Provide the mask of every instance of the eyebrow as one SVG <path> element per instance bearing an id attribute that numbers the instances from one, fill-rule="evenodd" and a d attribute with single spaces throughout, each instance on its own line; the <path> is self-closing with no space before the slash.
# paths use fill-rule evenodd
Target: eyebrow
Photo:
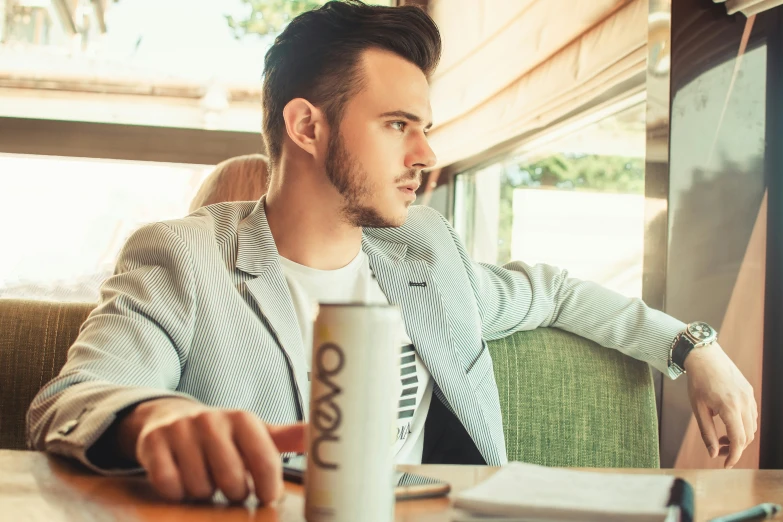
<path id="1" fill-rule="evenodd" d="M 408 120 L 415 123 L 422 123 L 422 119 L 418 116 L 412 113 L 406 111 L 398 110 L 384 113 L 380 115 L 381 118 L 392 117 L 407 119 Z M 424 131 L 428 130 L 434 125 L 431 121 L 425 126 Z"/>

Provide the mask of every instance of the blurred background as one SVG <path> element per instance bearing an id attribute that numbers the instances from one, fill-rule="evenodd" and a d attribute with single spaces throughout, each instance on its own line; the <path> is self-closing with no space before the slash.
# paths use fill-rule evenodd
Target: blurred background
<path id="1" fill-rule="evenodd" d="M 426 9 L 440 26 L 444 45 L 442 62 L 430 81 L 434 120 L 431 141 L 440 163 L 426 175 L 417 203 L 435 207 L 452 222 L 476 261 L 502 264 L 514 259 L 566 267 L 572 276 L 593 280 L 687 321 L 705 320 L 721 331 L 721 343 L 753 384 L 763 410 L 762 435 L 743 456 L 743 467 L 783 467 L 782 445 L 783 389 L 775 383 L 783 367 L 781 326 L 783 208 L 783 0 L 389 0 L 382 5 L 414 4 Z M 184 216 L 201 182 L 220 161 L 243 154 L 262 153 L 260 97 L 264 54 L 276 36 L 295 15 L 324 4 L 322 0 L 0 0 L 0 269 L 0 297 L 94 302 L 127 236 L 143 223 Z M 682 380 L 667 383 L 657 376 L 663 467 L 715 467 L 703 451 Z"/>
<path id="2" fill-rule="evenodd" d="M 261 86 L 264 54 L 291 17 L 325 3 L 313 0 L 0 0 L 0 116 L 17 119 L 2 129 L 7 140 L 14 134 L 31 146 L 28 155 L 0 153 L 0 220 L 7 223 L 25 219 L 25 228 L 3 227 L 0 237 L 4 252 L 0 259 L 0 296 L 71 301 L 97 301 L 100 282 L 112 272 L 117 253 L 130 233 L 142 223 L 185 216 L 192 196 L 216 163 L 235 154 L 260 150 Z M 32 141 L 18 135 L 13 126 L 34 122 Z M 155 153 L 150 145 L 172 156 L 152 162 L 137 161 Z M 55 151 L 41 143 L 41 133 L 48 133 Z M 109 132 L 118 150 L 108 150 L 105 132 Z M 166 132 L 165 128 L 202 130 L 196 133 Z M 168 149 L 172 141 L 179 141 L 179 149 Z M 46 121 L 66 124 L 61 127 L 48 126 Z"/>

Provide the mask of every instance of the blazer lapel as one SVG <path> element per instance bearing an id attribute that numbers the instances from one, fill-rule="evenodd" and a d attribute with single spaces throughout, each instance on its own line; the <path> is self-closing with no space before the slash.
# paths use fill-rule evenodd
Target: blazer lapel
<path id="1" fill-rule="evenodd" d="M 424 364 L 456 415 L 471 436 L 487 462 L 502 461 L 495 446 L 487 435 L 491 433 L 489 424 L 463 367 L 457 356 L 454 334 L 442 295 L 436 284 L 427 259 L 407 255 L 406 245 L 387 240 L 376 235 L 385 233 L 366 229 L 363 239 L 363 248 L 368 255 L 371 267 L 382 290 L 391 304 L 399 305 L 407 332 Z"/>
<path id="2" fill-rule="evenodd" d="M 407 333 L 413 342 L 421 359 L 435 380 L 444 391 L 455 384 L 454 368 L 461 368 L 453 347 L 452 332 L 440 293 L 433 280 L 430 269 L 425 261 L 406 257 L 407 246 L 365 234 L 363 240 L 363 249 L 367 253 L 371 268 L 382 290 L 391 304 L 399 306 L 402 314 Z"/>
<path id="3" fill-rule="evenodd" d="M 256 277 L 245 282 L 249 292 L 255 301 L 281 349 L 285 354 L 293 375 L 303 420 L 307 420 L 309 416 L 309 384 L 307 378 L 306 358 L 310 354 L 305 349 L 292 299 L 279 260 L 279 255 L 266 218 L 264 206 L 265 197 L 262 197 L 252 212 L 240 224 L 238 230 L 238 241 L 237 268 Z"/>

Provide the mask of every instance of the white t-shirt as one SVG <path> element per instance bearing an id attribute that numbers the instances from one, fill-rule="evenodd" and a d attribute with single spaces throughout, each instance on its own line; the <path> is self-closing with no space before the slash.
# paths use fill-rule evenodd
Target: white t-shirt
<path id="1" fill-rule="evenodd" d="M 355 259 L 343 268 L 327 271 L 315 269 L 298 264 L 282 257 L 280 259 L 291 293 L 301 331 L 308 332 L 312 321 L 312 302 L 364 302 L 370 304 L 389 303 L 370 268 L 368 256 L 361 250 Z M 399 464 L 421 464 L 424 437 L 424 427 L 432 395 L 432 382 L 431 375 L 421 361 L 407 333 L 402 331 L 404 343 L 401 348 L 401 396 L 398 404 L 397 437 L 394 447 L 395 462 Z"/>

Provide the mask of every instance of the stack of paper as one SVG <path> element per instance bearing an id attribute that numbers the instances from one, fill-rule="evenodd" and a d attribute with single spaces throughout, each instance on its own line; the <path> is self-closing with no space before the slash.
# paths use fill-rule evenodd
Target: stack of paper
<path id="1" fill-rule="evenodd" d="M 602 473 L 545 467 L 521 463 L 511 463 L 480 484 L 457 495 L 454 506 L 464 511 L 455 521 L 544 521 L 661 522 L 678 519 L 683 498 L 682 487 L 690 488 L 687 483 L 670 476 Z M 692 515 L 692 494 L 684 496 L 691 497 L 688 518 Z"/>

